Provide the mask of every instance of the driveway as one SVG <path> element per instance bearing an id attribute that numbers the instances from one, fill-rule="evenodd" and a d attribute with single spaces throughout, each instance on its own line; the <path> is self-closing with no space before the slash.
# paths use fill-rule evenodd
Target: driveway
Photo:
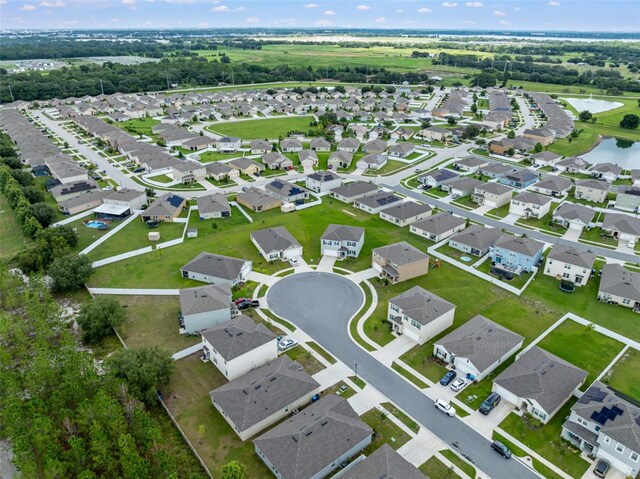
<path id="1" fill-rule="evenodd" d="M 362 303 L 362 294 L 357 286 L 345 278 L 334 274 L 313 272 L 284 277 L 268 291 L 267 298 L 272 311 L 306 331 L 312 338 L 349 367 L 355 368 L 357 363 L 358 375 L 404 410 L 417 421 L 438 436 L 441 440 L 450 445 L 456 440 L 460 452 L 468 456 L 478 468 L 494 479 L 532 479 L 540 477 L 517 460 L 506 461 L 496 454 L 490 453 L 490 445 L 487 439 L 457 418 L 450 418 L 434 409 L 430 400 L 416 388 L 402 377 L 383 365 L 351 340 L 347 331 L 348 320 Z"/>
<path id="2" fill-rule="evenodd" d="M 567 230 L 561 238 L 570 241 L 578 242 L 578 240 L 582 232 L 582 230 L 580 230 L 572 228 L 568 228 Z"/>

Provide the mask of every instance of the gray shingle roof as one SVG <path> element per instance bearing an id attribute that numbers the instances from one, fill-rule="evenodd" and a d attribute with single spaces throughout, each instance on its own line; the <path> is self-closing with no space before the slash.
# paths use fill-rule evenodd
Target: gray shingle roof
<path id="1" fill-rule="evenodd" d="M 130 201 L 136 199 L 145 194 L 143 191 L 136 190 L 125 188 L 118 189 L 120 190 L 110 192 L 106 198 L 107 200 Z"/>
<path id="2" fill-rule="evenodd" d="M 400 220 L 405 220 L 421 214 L 430 212 L 433 209 L 428 205 L 419 203 L 412 201 L 406 201 L 382 210 L 384 214 Z"/>
<path id="3" fill-rule="evenodd" d="M 283 251 L 292 247 L 299 247 L 300 245 L 294 237 L 283 227 L 280 226 L 256 231 L 250 233 L 251 237 L 258 243 L 263 251 L 267 253 L 274 251 Z"/>
<path id="4" fill-rule="evenodd" d="M 640 219 L 624 214 L 620 214 L 606 213 L 602 226 L 602 230 L 615 230 L 624 233 L 636 235 L 640 235 Z"/>
<path id="5" fill-rule="evenodd" d="M 307 177 L 320 182 L 328 182 L 340 178 L 337 174 L 331 171 L 317 171 L 307 176 Z"/>
<path id="6" fill-rule="evenodd" d="M 368 193 L 372 193 L 380 189 L 374 184 L 369 182 L 359 181 L 355 181 L 357 182 L 347 183 L 330 191 L 334 194 L 348 198 Z"/>
<path id="7" fill-rule="evenodd" d="M 286 354 L 210 392 L 210 396 L 220 407 L 240 431 L 246 430 L 298 400 L 310 394 L 319 387 L 319 383 L 306 373 L 299 363 L 290 359 Z"/>
<path id="8" fill-rule="evenodd" d="M 276 335 L 262 324 L 257 323 L 252 319 L 246 316 L 241 315 L 217 326 L 201 331 L 202 337 L 207 340 L 218 353 L 227 361 L 234 359 L 263 345 L 275 339 Z M 274 352 L 277 347 L 274 343 Z"/>
<path id="9" fill-rule="evenodd" d="M 283 479 L 308 479 L 335 461 L 357 444 L 373 434 L 373 430 L 361 420 L 346 400 L 334 395 L 328 395 L 254 440 L 255 445 L 278 471 Z"/>
<path id="10" fill-rule="evenodd" d="M 466 219 L 451 214 L 447 212 L 442 212 L 415 223 L 412 226 L 418 229 L 425 231 L 429 233 L 438 235 L 465 224 L 466 223 Z"/>
<path id="11" fill-rule="evenodd" d="M 382 192 L 371 195 L 365 197 L 358 200 L 358 204 L 359 203 L 372 208 L 379 208 L 379 207 L 392 204 L 402 200 L 402 198 L 394 194 L 389 192 L 381 191 Z"/>
<path id="12" fill-rule="evenodd" d="M 200 214 L 205 213 L 213 213 L 217 212 L 230 211 L 230 206 L 228 201 L 225 195 L 221 193 L 215 193 L 210 195 L 199 197 L 197 199 L 198 211 Z"/>
<path id="13" fill-rule="evenodd" d="M 419 286 L 418 285 L 389 300 L 390 303 L 400 308 L 406 316 L 419 323 L 425 325 L 439 318 L 456 307 L 455 305 L 426 290 Z"/>
<path id="14" fill-rule="evenodd" d="M 566 221 L 579 220 L 586 225 L 590 223 L 595 213 L 593 209 L 583 205 L 568 203 L 563 203 L 553 212 L 553 217 L 562 219 Z"/>
<path id="15" fill-rule="evenodd" d="M 404 241 L 373 249 L 373 253 L 378 255 L 390 262 L 399 265 L 408 264 L 430 258 L 429 256 L 408 243 Z"/>
<path id="16" fill-rule="evenodd" d="M 545 189 L 553 191 L 563 191 L 573 186 L 573 182 L 570 179 L 559 176 L 552 176 L 550 175 L 541 180 L 537 182 L 534 186 L 541 189 Z"/>
<path id="17" fill-rule="evenodd" d="M 576 182 L 577 187 L 587 188 L 599 190 L 608 191 L 611 185 L 608 181 L 604 181 L 592 179 L 587 179 L 585 180 Z"/>
<path id="18" fill-rule="evenodd" d="M 143 215 L 144 217 L 157 216 L 173 216 L 182 206 L 186 200 L 178 195 L 167 193 L 158 198 L 144 211 Z"/>
<path id="19" fill-rule="evenodd" d="M 612 295 L 630 299 L 640 302 L 640 273 L 630 271 L 618 264 L 606 264 L 602 269 L 602 275 L 599 288 L 599 293 L 607 293 Z"/>
<path id="20" fill-rule="evenodd" d="M 513 192 L 513 188 L 507 186 L 497 182 L 488 182 L 490 183 L 485 183 L 476 187 L 475 186 L 475 190 L 479 192 L 488 193 L 499 195 L 509 192 Z"/>
<path id="21" fill-rule="evenodd" d="M 345 479 L 428 479 L 420 471 L 392 448 L 389 444 L 384 444 L 373 453 L 350 469 L 340 478 Z"/>
<path id="22" fill-rule="evenodd" d="M 542 206 L 547 204 L 552 201 L 552 198 L 547 196 L 531 192 L 525 191 L 515 196 L 513 199 L 522 202 L 530 204 Z"/>
<path id="23" fill-rule="evenodd" d="M 361 227 L 350 226 L 334 224 L 329 224 L 320 238 L 335 241 L 350 241 L 359 242 L 365 233 L 365 229 Z"/>
<path id="24" fill-rule="evenodd" d="M 202 274 L 228 280 L 232 280 L 236 279 L 247 262 L 247 260 L 239 259 L 221 255 L 206 252 L 202 252 L 192 260 L 181 268 L 181 270 Z"/>
<path id="25" fill-rule="evenodd" d="M 493 245 L 503 234 L 498 228 L 490 228 L 474 224 L 462 231 L 451 237 L 449 241 L 453 241 L 479 250 L 483 250 Z"/>
<path id="26" fill-rule="evenodd" d="M 448 351 L 459 357 L 467 359 L 481 372 L 483 372 L 524 340 L 524 337 L 519 335 L 481 315 L 477 315 L 473 318 L 435 343 L 437 345 L 441 345 Z"/>
<path id="27" fill-rule="evenodd" d="M 580 386 L 587 376 L 587 372 L 538 347 L 534 346 L 519 358 L 493 381 L 520 398 L 535 400 L 549 413 L 553 412 L 567 400 L 576 388 Z"/>
<path id="28" fill-rule="evenodd" d="M 555 245 L 548 254 L 546 258 L 566 263 L 591 270 L 596 258 L 596 255 L 588 251 L 580 251 L 572 247 L 561 245 Z"/>
<path id="29" fill-rule="evenodd" d="M 528 256 L 533 256 L 544 247 L 544 244 L 536 240 L 528 238 L 509 235 L 505 235 L 497 240 L 494 247 L 499 247 L 511 251 L 527 255 Z"/>
<path id="30" fill-rule="evenodd" d="M 186 289 L 181 289 L 179 292 L 181 311 L 183 315 L 197 314 L 225 309 L 230 309 L 231 297 L 231 291 L 229 283 L 223 283 L 218 285 L 210 285 Z"/>

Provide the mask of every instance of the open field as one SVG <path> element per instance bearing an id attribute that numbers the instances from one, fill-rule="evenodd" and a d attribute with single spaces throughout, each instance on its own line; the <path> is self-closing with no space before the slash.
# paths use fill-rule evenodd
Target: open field
<path id="1" fill-rule="evenodd" d="M 160 121 L 152 118 L 146 117 L 147 118 L 133 119 L 127 121 L 115 123 L 115 125 L 135 135 L 143 135 L 153 137 L 152 128 L 155 125 L 160 123 Z"/>
<path id="2" fill-rule="evenodd" d="M 9 259 L 24 249 L 30 242 L 23 234 L 21 229 L 15 217 L 14 213 L 5 197 L 0 194 L 0 236 L 2 243 L 0 250 L 0 260 Z"/>
<path id="3" fill-rule="evenodd" d="M 312 116 L 293 116 L 289 117 L 278 117 L 270 119 L 261 119 L 245 120 L 215 124 L 208 127 L 207 130 L 226 136 L 234 136 L 243 139 L 261 139 L 263 138 L 276 139 L 281 136 L 286 137 L 289 132 L 294 131 L 301 131 L 306 132 L 311 128 L 309 124 L 312 119 Z"/>

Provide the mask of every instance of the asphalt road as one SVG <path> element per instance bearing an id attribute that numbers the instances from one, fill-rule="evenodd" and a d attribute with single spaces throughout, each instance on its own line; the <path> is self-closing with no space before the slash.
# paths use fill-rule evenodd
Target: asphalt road
<path id="1" fill-rule="evenodd" d="M 383 365 L 352 341 L 348 334 L 347 323 L 354 311 L 354 300 L 359 305 L 362 301 L 362 293 L 355 284 L 339 275 L 313 272 L 298 274 L 283 278 L 270 288 L 267 297 L 270 309 L 302 329 L 318 343 L 336 357 L 351 367 L 357 366 L 358 375 L 378 390 L 450 446 L 455 441 L 459 446 L 457 450 L 468 457 L 480 470 L 494 479 L 540 479 L 536 473 L 516 459 L 506 460 L 490 450 L 489 441 L 459 419 L 451 418 L 436 410 L 429 398 L 392 370 Z"/>

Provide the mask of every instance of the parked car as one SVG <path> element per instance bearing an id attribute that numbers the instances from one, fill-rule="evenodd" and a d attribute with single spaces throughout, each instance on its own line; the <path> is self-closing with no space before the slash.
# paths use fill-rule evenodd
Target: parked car
<path id="1" fill-rule="evenodd" d="M 610 465 L 607 461 L 600 459 L 596 465 L 593 472 L 597 476 L 602 478 L 606 477 L 607 474 L 610 469 Z"/>
<path id="2" fill-rule="evenodd" d="M 494 440 L 491 445 L 492 449 L 497 452 L 505 458 L 508 459 L 510 458 L 512 454 L 509 448 L 501 442 L 496 440 Z"/>
<path id="3" fill-rule="evenodd" d="M 146 170 L 146 168 L 144 167 L 138 167 L 133 170 L 134 173 L 140 173 Z"/>
<path id="4" fill-rule="evenodd" d="M 456 415 L 456 411 L 454 407 L 448 402 L 442 399 L 435 399 L 437 400 L 433 403 L 435 407 L 449 416 L 452 417 Z"/>
<path id="5" fill-rule="evenodd" d="M 238 305 L 243 302 L 247 301 L 251 301 L 248 298 L 242 297 L 234 300 L 234 302 L 237 306 Z"/>
<path id="6" fill-rule="evenodd" d="M 283 338 L 278 344 L 278 348 L 280 351 L 284 351 L 290 349 L 298 344 L 298 343 L 295 339 L 289 338 Z"/>
<path id="7" fill-rule="evenodd" d="M 299 264 L 299 262 L 297 258 L 291 258 L 290 257 L 289 262 L 292 267 L 297 267 Z"/>
<path id="8" fill-rule="evenodd" d="M 457 378 L 450 384 L 450 388 L 454 391 L 457 392 L 464 388 L 467 384 L 466 380 L 465 380 L 461 378 Z"/>
<path id="9" fill-rule="evenodd" d="M 495 267 L 490 268 L 490 274 L 496 276 L 501 279 L 508 281 L 512 280 L 515 276 L 511 273 Z"/>
<path id="10" fill-rule="evenodd" d="M 482 403 L 478 411 L 487 416 L 501 401 L 501 396 L 496 392 L 492 392 Z"/>
<path id="11" fill-rule="evenodd" d="M 252 302 L 249 300 L 245 300 L 237 304 L 236 302 L 236 304 L 239 310 L 242 310 L 247 309 L 252 306 Z"/>
<path id="12" fill-rule="evenodd" d="M 448 385 L 456 378 L 457 374 L 455 371 L 451 370 L 452 371 L 449 371 L 441 378 L 440 383 L 441 385 L 446 386 Z"/>
<path id="13" fill-rule="evenodd" d="M 251 307 L 255 308 L 259 308 L 260 306 L 260 304 L 258 300 L 252 300 L 251 303 Z"/>

